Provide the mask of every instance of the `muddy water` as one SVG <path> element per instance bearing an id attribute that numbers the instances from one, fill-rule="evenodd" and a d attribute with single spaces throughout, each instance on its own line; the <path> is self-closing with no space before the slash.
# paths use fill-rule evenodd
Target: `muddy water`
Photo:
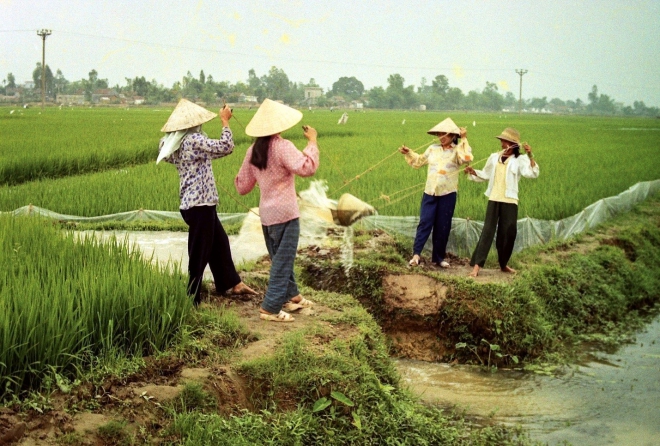
<path id="1" fill-rule="evenodd" d="M 596 353 L 592 361 L 569 369 L 562 376 L 554 377 L 513 371 L 483 372 L 471 367 L 403 360 L 396 361 L 405 384 L 423 400 L 446 407 L 454 407 L 461 411 L 497 422 L 523 425 L 534 439 L 554 445 L 566 441 L 576 445 L 660 445 L 660 318 L 658 318 L 637 335 L 635 344 L 625 345 L 613 354 Z"/>

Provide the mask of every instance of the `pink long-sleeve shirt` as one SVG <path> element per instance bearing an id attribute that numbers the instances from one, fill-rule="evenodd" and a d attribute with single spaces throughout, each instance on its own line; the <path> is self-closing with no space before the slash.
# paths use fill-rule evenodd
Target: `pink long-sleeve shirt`
<path id="1" fill-rule="evenodd" d="M 250 192 L 258 182 L 260 190 L 260 197 L 259 212 L 262 225 L 269 226 L 286 222 L 300 217 L 295 187 L 295 175 L 306 177 L 312 176 L 317 170 L 319 163 L 319 151 L 316 142 L 309 142 L 302 152 L 291 142 L 276 135 L 271 138 L 268 154 L 268 163 L 266 169 L 260 170 L 250 162 L 253 148 L 252 146 L 248 149 L 242 165 L 235 180 L 235 185 L 239 194 L 244 195 Z"/>

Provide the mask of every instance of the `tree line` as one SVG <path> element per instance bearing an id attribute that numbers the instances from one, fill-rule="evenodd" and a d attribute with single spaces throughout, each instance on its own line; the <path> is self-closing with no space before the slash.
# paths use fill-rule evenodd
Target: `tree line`
<path id="1" fill-rule="evenodd" d="M 137 96 L 143 98 L 145 104 L 158 104 L 164 102 L 174 102 L 183 97 L 195 101 L 201 101 L 207 104 L 234 103 L 245 97 L 255 97 L 258 102 L 268 98 L 299 106 L 344 107 L 356 100 L 368 108 L 391 109 L 419 109 L 422 105 L 428 110 L 463 110 L 496 112 L 519 110 L 520 102 L 511 91 L 501 92 L 496 83 L 486 82 L 484 89 L 465 92 L 450 85 L 446 75 L 438 75 L 429 82 L 426 78 L 422 78 L 419 86 L 405 85 L 405 79 L 399 74 L 391 74 L 388 78 L 386 87 L 377 86 L 365 91 L 363 83 L 354 77 L 340 77 L 328 91 L 313 99 L 305 97 L 305 87 L 319 87 L 313 78 L 306 83 L 291 81 L 283 69 L 272 66 L 267 74 L 258 76 L 254 69 L 249 70 L 247 80 L 234 83 L 215 80 L 212 75 L 206 75 L 202 69 L 197 77 L 189 72 L 169 88 L 161 84 L 155 79 L 148 80 L 144 77 L 125 78 L 125 85 L 109 86 L 108 80 L 100 78 L 95 68 L 88 73 L 88 78 L 75 81 L 68 81 L 59 69 L 53 74 L 48 64 L 43 71 L 38 61 L 32 75 L 34 87 L 31 91 L 22 91 L 26 99 L 38 100 L 41 90 L 41 75 L 45 71 L 46 96 L 54 101 L 57 94 L 83 94 L 86 101 L 91 102 L 93 94 L 100 89 L 110 89 L 129 98 Z M 598 88 L 595 84 L 584 103 L 580 98 L 573 100 L 563 100 L 559 98 L 536 97 L 522 100 L 522 109 L 533 112 L 572 113 L 609 115 L 660 116 L 660 108 L 646 106 L 643 101 L 635 101 L 632 106 L 619 103 L 608 95 L 599 93 Z M 3 95 L 10 95 L 16 92 L 18 87 L 13 74 L 9 72 L 0 90 Z"/>

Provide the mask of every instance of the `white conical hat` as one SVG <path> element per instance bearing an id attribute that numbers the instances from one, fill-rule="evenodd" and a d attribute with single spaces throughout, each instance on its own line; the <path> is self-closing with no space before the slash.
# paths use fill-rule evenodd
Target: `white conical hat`
<path id="1" fill-rule="evenodd" d="M 280 133 L 294 126 L 302 119 L 303 115 L 300 111 L 280 103 L 265 98 L 256 113 L 246 127 L 245 131 L 248 136 L 256 137 L 260 137 L 272 135 Z"/>
<path id="2" fill-rule="evenodd" d="M 455 124 L 451 118 L 447 118 L 441 122 L 428 131 L 426 132 L 433 135 L 440 133 L 450 133 L 455 134 L 460 136 L 460 131 L 459 127 Z"/>
<path id="3" fill-rule="evenodd" d="M 217 114 L 207 110 L 204 108 L 185 99 L 181 99 L 170 116 L 168 120 L 161 130 L 163 132 L 172 132 L 198 126 L 211 120 L 217 116 Z"/>

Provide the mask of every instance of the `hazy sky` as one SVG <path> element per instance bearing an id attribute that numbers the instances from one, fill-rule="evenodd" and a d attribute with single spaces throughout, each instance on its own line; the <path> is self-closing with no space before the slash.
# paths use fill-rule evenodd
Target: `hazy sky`
<path id="1" fill-rule="evenodd" d="M 69 81 L 84 79 L 93 68 L 113 86 L 140 75 L 169 87 L 189 71 L 197 78 L 201 69 L 216 80 L 246 81 L 251 67 L 261 77 L 273 66 L 283 69 L 291 81 L 307 83 L 312 78 L 327 91 L 341 76 L 356 76 L 368 90 L 376 85 L 386 87 L 389 74 L 402 74 L 406 85 L 419 86 L 424 77 L 428 82 L 443 73 L 452 85 L 464 91 L 484 89 L 487 81 L 496 82 L 501 92 L 512 91 L 517 98 L 520 78 L 515 69 L 528 69 L 523 78 L 523 98 L 539 97 L 586 100 L 594 83 L 601 92 L 627 105 L 641 99 L 649 106 L 660 106 L 660 0 L 524 0 L 443 1 L 275 0 L 256 1 L 164 0 L 0 0 L 0 81 L 11 71 L 19 84 L 31 79 L 36 63 L 41 61 L 42 40 L 35 32 L 43 27 L 53 31 L 46 41 L 46 62 L 54 72 L 59 68 Z"/>

